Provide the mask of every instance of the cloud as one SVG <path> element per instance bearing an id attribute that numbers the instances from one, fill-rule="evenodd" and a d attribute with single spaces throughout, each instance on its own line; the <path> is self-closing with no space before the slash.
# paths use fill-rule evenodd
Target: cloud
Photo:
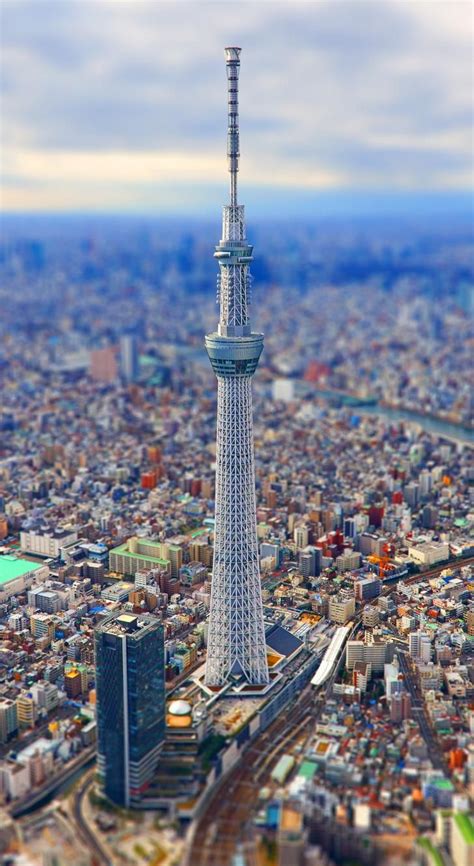
<path id="1" fill-rule="evenodd" d="M 67 3 L 17 0 L 3 5 L 2 126 L 6 207 L 67 207 L 68 190 L 70 208 L 93 206 L 100 185 L 105 210 L 143 198 L 143 186 L 153 187 L 157 208 L 174 199 L 186 202 L 185 184 L 201 187 L 203 205 L 211 185 L 225 184 L 225 78 L 222 47 L 226 44 L 243 45 L 241 79 L 242 179 L 253 187 L 408 189 L 466 189 L 472 166 L 470 3 L 455 2 L 365 2 L 361 0 L 303 3 L 142 2 L 120 0 L 71 0 Z"/>

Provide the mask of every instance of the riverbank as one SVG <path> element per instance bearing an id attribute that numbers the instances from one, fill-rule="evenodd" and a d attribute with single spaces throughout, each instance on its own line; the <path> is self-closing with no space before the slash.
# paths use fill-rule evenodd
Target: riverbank
<path id="1" fill-rule="evenodd" d="M 303 397 L 309 395 L 321 398 L 331 403 L 352 409 L 355 415 L 374 415 L 398 423 L 402 422 L 416 424 L 428 432 L 452 442 L 474 448 L 474 430 L 470 429 L 465 426 L 413 410 L 392 407 L 383 404 L 373 397 L 362 398 L 334 390 L 317 388 L 304 380 L 295 380 L 295 392 L 298 397 Z"/>

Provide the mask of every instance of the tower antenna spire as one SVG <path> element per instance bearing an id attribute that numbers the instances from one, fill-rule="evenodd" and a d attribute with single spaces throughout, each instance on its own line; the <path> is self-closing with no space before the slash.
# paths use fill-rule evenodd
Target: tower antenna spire
<path id="1" fill-rule="evenodd" d="M 228 125 L 227 148 L 228 163 L 230 175 L 230 206 L 237 206 L 237 178 L 239 155 L 239 125 L 238 102 L 238 86 L 240 66 L 240 56 L 241 48 L 237 47 L 225 47 L 227 79 L 228 83 Z"/>

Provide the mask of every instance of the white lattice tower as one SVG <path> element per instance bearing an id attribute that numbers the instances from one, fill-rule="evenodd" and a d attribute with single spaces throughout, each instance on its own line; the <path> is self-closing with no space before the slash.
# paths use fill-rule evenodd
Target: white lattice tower
<path id="1" fill-rule="evenodd" d="M 224 207 L 222 239 L 216 248 L 215 255 L 219 262 L 218 297 L 220 304 L 220 318 L 217 332 L 206 336 L 206 347 L 218 381 L 216 480 L 216 520 L 207 659 L 205 680 L 208 685 L 223 685 L 232 675 L 244 677 L 250 684 L 261 685 L 269 683 L 257 541 L 251 378 L 256 369 L 263 346 L 263 335 L 252 332 L 249 317 L 249 265 L 252 259 L 252 247 L 246 242 L 244 208 L 237 204 L 237 177 L 239 152 L 238 99 L 239 48 L 226 48 L 228 87 L 228 156 L 230 176 L 230 204 Z"/>

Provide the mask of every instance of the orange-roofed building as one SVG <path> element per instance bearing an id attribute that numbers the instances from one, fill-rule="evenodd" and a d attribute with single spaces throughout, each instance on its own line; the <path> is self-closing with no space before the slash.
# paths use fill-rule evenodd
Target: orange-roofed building
<path id="1" fill-rule="evenodd" d="M 449 765 L 451 770 L 462 769 L 466 761 L 467 757 L 466 753 L 463 749 L 457 748 L 459 749 L 452 749 L 449 753 Z"/>

